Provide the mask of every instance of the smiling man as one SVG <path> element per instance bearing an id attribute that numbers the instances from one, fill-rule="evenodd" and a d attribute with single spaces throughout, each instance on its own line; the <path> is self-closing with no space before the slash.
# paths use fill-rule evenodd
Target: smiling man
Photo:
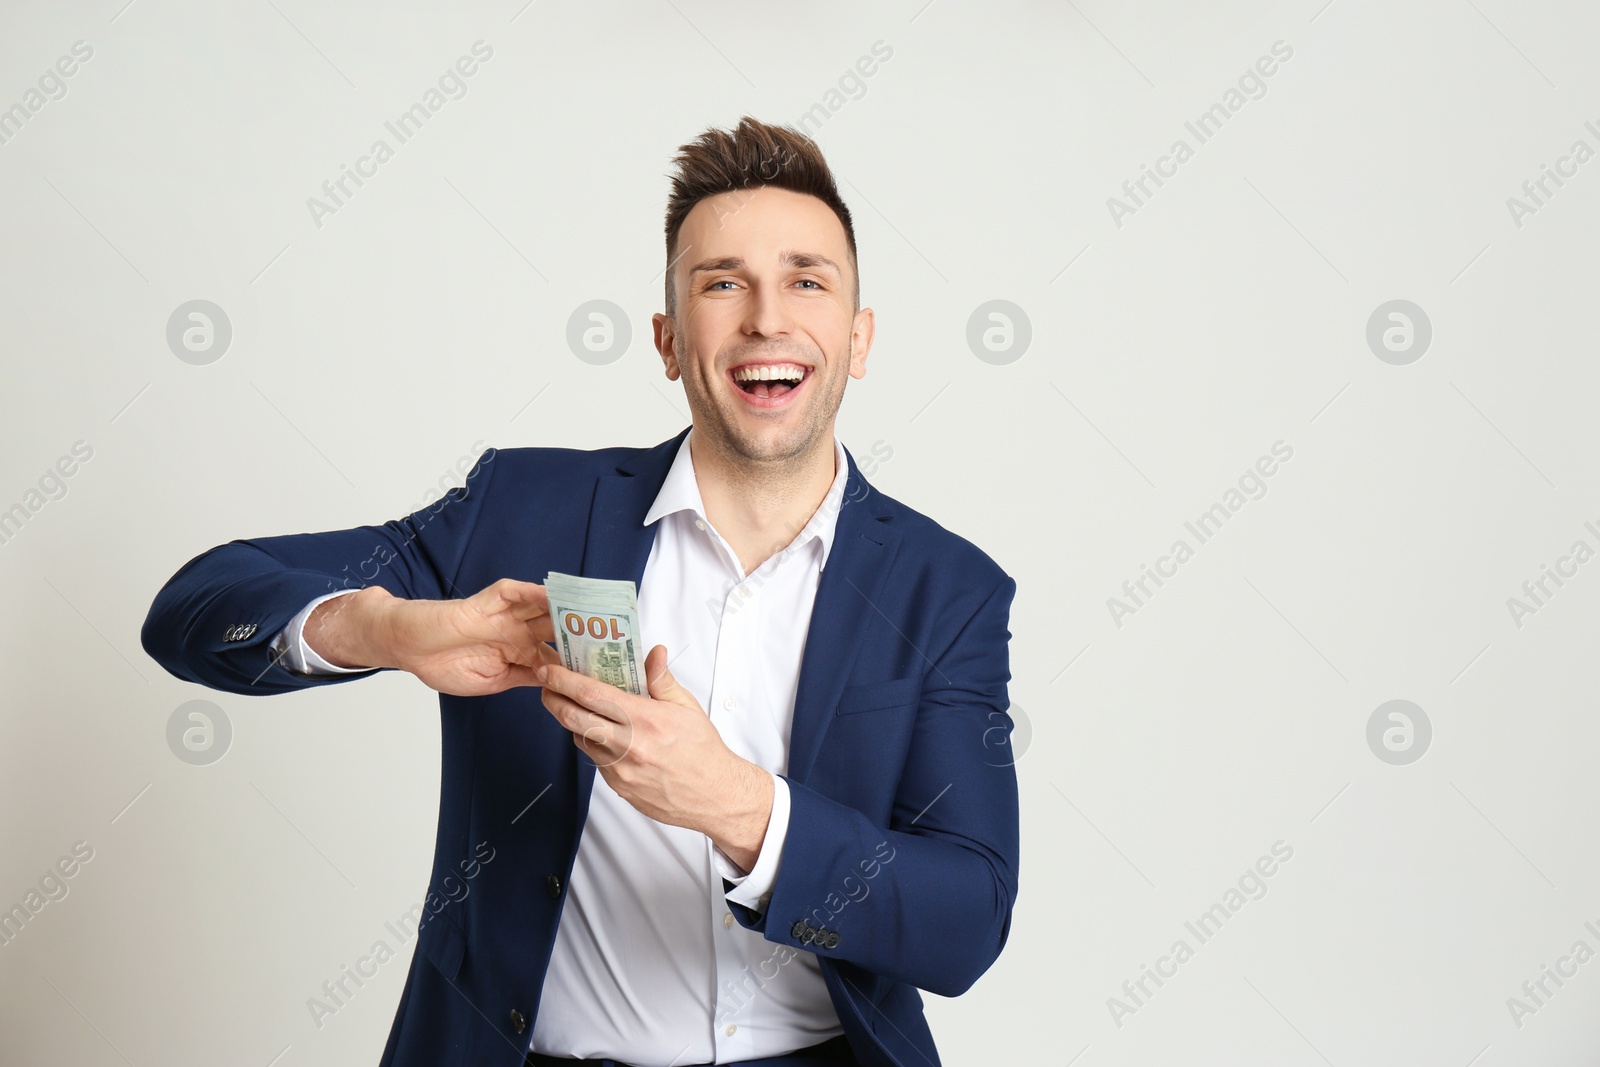
<path id="1" fill-rule="evenodd" d="M 699 1064 L 916 1066 L 940 1063 L 917 989 L 959 996 L 994 962 L 1008 938 L 1018 870 L 1017 785 L 1007 752 L 1008 615 L 1016 584 L 981 550 L 871 487 L 833 430 L 848 379 L 863 377 L 874 334 L 873 311 L 861 308 L 852 218 L 816 145 L 802 134 L 745 118 L 734 131 L 710 130 L 679 150 L 666 222 L 666 302 L 653 330 L 667 379 L 682 381 L 692 425 L 654 448 L 488 450 L 460 488 L 436 504 L 383 526 L 233 541 L 190 560 L 157 595 L 142 633 L 145 649 L 176 676 L 234 693 L 266 695 L 399 669 L 440 692 L 442 777 L 435 857 L 416 950 L 382 1063 L 396 1067 L 589 1063 L 613 1067 Z M 635 696 L 560 667 L 542 581 L 550 570 L 637 582 L 648 695 Z"/>

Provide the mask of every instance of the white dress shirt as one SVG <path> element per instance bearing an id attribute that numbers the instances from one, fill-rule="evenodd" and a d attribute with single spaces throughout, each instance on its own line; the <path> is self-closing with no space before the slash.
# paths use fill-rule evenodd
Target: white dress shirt
<path id="1" fill-rule="evenodd" d="M 728 748 L 774 775 L 773 810 L 755 866 L 745 875 L 704 834 L 651 820 L 622 799 L 597 772 L 529 1047 L 554 1057 L 613 1058 L 645 1067 L 735 1061 L 778 1055 L 843 1033 L 813 954 L 780 946 L 737 924 L 723 898 L 763 911 L 778 871 L 788 827 L 789 793 L 784 780 L 801 659 L 820 577 L 833 541 L 849 465 L 843 447 L 835 437 L 836 475 L 821 505 L 791 541 L 777 538 L 771 555 L 746 577 L 737 555 L 707 520 L 690 455 L 690 430 L 643 524 L 660 522 L 639 588 L 640 649 L 666 645 L 671 673 L 703 706 Z M 310 602 L 280 634 L 284 667 L 306 673 L 351 673 L 326 661 L 303 641 L 303 623 L 317 605 L 344 590 Z M 723 876 L 736 886 L 723 894 Z"/>

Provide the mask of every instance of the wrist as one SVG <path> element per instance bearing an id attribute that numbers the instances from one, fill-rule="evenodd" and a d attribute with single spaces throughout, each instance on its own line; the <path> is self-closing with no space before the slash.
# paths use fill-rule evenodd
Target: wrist
<path id="1" fill-rule="evenodd" d="M 382 587 L 368 586 L 350 595 L 338 597 L 318 606 L 307 619 L 302 631 L 302 639 L 329 663 L 339 667 L 371 669 L 398 666 L 395 618 L 398 609 L 407 602 L 395 597 Z"/>
<path id="2" fill-rule="evenodd" d="M 739 770 L 720 834 L 713 835 L 713 841 L 729 860 L 747 873 L 754 868 L 766 837 L 774 802 L 775 782 L 770 772 L 740 757 L 738 765 Z"/>

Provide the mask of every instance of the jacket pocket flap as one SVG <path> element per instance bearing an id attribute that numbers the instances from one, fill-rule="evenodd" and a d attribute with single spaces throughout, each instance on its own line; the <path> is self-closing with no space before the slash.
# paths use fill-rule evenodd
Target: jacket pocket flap
<path id="1" fill-rule="evenodd" d="M 842 692 L 836 707 L 836 715 L 841 715 L 915 705 L 920 697 L 922 678 L 913 676 L 904 678 L 847 686 Z"/>
<path id="2" fill-rule="evenodd" d="M 432 922 L 426 923 L 420 932 L 417 950 L 423 953 L 447 980 L 455 981 L 464 955 L 464 936 L 452 922 L 436 917 Z"/>

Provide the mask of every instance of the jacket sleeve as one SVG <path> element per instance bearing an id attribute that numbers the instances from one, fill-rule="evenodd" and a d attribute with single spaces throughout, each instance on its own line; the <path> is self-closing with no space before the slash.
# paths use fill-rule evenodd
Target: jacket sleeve
<path id="1" fill-rule="evenodd" d="M 335 684 L 377 672 L 315 676 L 291 672 L 270 648 L 273 639 L 301 609 L 317 597 L 343 589 L 379 585 L 403 599 L 448 599 L 470 595 L 478 590 L 458 590 L 454 582 L 480 514 L 492 475 L 494 448 L 483 452 L 462 486 L 400 520 L 343 530 L 235 540 L 190 559 L 157 593 L 141 631 L 141 643 L 148 654 L 175 677 L 220 690 L 247 695 L 267 695 L 314 685 Z"/>
<path id="2" fill-rule="evenodd" d="M 731 909 L 744 927 L 760 930 L 767 940 L 854 964 L 866 971 L 951 998 L 965 992 L 997 958 L 1007 939 L 1017 890 L 1019 818 L 1016 776 L 1009 755 L 1009 608 L 1015 592 L 1015 580 L 1004 576 L 926 674 L 914 732 L 889 828 L 876 825 L 865 814 L 790 779 L 790 823 L 778 876 L 764 914 L 736 905 Z"/>

